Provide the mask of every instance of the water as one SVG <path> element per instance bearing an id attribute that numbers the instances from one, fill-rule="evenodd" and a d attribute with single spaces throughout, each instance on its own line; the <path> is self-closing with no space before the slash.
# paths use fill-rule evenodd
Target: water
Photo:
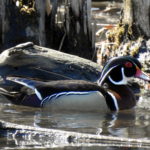
<path id="1" fill-rule="evenodd" d="M 8 148 L 15 149 L 19 148 L 26 149 L 34 149 L 40 148 L 44 149 L 48 148 L 67 149 L 90 149 L 114 150 L 129 149 L 140 150 L 145 148 L 149 150 L 150 145 L 144 146 L 143 142 L 139 143 L 138 140 L 135 145 L 130 143 L 130 140 L 136 138 L 134 139 L 150 140 L 150 104 L 150 98 L 149 96 L 150 92 L 146 92 L 141 97 L 139 102 L 135 109 L 118 112 L 95 113 L 71 112 L 52 113 L 46 110 L 37 108 L 33 108 L 21 106 L 14 105 L 10 103 L 3 98 L 1 98 L 0 103 L 0 108 L 1 112 L 0 115 L 0 119 L 7 122 L 30 126 L 35 127 L 35 131 L 31 130 L 25 130 L 21 131 L 13 130 L 0 130 L 1 135 L 0 138 L 0 149 Z M 80 133 L 85 133 L 97 135 L 103 135 L 109 138 L 111 136 L 117 138 L 109 142 L 106 140 L 103 141 L 96 138 L 92 144 L 90 140 L 88 140 L 84 143 L 82 140 L 76 143 L 70 144 L 68 141 L 68 134 L 67 130 L 72 132 L 69 136 L 75 134 L 72 131 Z M 64 131 L 61 135 L 58 133 L 53 135 L 47 130 L 43 132 L 39 131 L 36 131 L 38 127 L 42 128 L 54 129 L 58 129 Z M 117 137 L 124 138 L 128 138 L 126 142 L 122 143 L 121 141 L 118 141 Z M 80 138 L 80 135 L 77 136 Z M 114 146 L 114 142 L 116 143 Z"/>

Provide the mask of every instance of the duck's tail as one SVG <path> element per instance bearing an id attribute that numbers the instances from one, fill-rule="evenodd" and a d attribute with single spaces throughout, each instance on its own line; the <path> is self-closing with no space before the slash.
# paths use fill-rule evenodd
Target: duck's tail
<path id="1" fill-rule="evenodd" d="M 20 94 L 18 89 L 20 89 L 20 87 L 16 86 L 18 87 L 14 86 L 10 85 L 12 84 L 8 85 L 10 84 L 1 83 L 0 86 L 0 96 L 4 96 L 5 97 L 13 103 L 17 104 L 19 102 L 17 100 L 19 99 L 17 98 L 21 96 L 21 94 Z"/>
<path id="2" fill-rule="evenodd" d="M 5 97 L 10 98 L 14 97 L 13 94 L 3 88 L 0 88 L 0 95 L 7 96 Z"/>

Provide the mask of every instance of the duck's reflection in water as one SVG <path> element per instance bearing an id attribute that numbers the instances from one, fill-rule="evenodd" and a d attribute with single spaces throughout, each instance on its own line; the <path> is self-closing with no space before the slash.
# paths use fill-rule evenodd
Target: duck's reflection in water
<path id="1" fill-rule="evenodd" d="M 130 136 L 134 137 L 133 133 L 132 132 L 132 128 L 135 128 L 136 124 L 136 114 L 135 109 L 131 109 L 133 110 L 128 110 L 117 112 L 97 113 L 83 113 L 75 112 L 77 113 L 71 112 L 64 112 L 58 113 L 44 112 L 36 114 L 34 118 L 34 126 L 45 127 L 59 129 L 70 131 L 75 131 L 85 133 L 100 134 L 105 135 L 109 135 L 121 137 L 130 137 Z"/>

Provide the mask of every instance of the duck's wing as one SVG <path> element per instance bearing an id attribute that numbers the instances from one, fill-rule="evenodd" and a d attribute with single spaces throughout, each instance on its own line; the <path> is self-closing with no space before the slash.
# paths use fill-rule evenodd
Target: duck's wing
<path id="1" fill-rule="evenodd" d="M 18 77 L 7 77 L 6 80 L 12 81 L 19 84 L 24 86 L 34 91 L 37 96 L 40 100 L 42 100 L 42 96 L 40 92 L 37 90 L 37 86 L 42 83 L 40 82 L 42 81 L 37 81 L 24 78 Z"/>
<path id="2" fill-rule="evenodd" d="M 74 91 L 80 91 L 78 92 L 89 91 L 102 90 L 99 86 L 91 82 L 80 80 L 61 80 L 46 82 L 39 81 L 33 80 L 28 79 L 19 77 L 7 77 L 7 80 L 9 80 L 22 85 L 31 89 L 32 89 L 40 100 L 44 99 L 46 97 L 55 93 L 65 92 Z"/>

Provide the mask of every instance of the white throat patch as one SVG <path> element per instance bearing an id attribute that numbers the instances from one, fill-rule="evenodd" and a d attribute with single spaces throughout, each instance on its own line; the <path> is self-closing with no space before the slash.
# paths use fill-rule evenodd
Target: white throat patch
<path id="1" fill-rule="evenodd" d="M 121 68 L 122 78 L 122 80 L 118 82 L 114 81 L 109 75 L 108 77 L 111 82 L 116 85 L 126 85 L 128 83 L 129 77 L 126 77 L 124 73 L 124 68 Z"/>

